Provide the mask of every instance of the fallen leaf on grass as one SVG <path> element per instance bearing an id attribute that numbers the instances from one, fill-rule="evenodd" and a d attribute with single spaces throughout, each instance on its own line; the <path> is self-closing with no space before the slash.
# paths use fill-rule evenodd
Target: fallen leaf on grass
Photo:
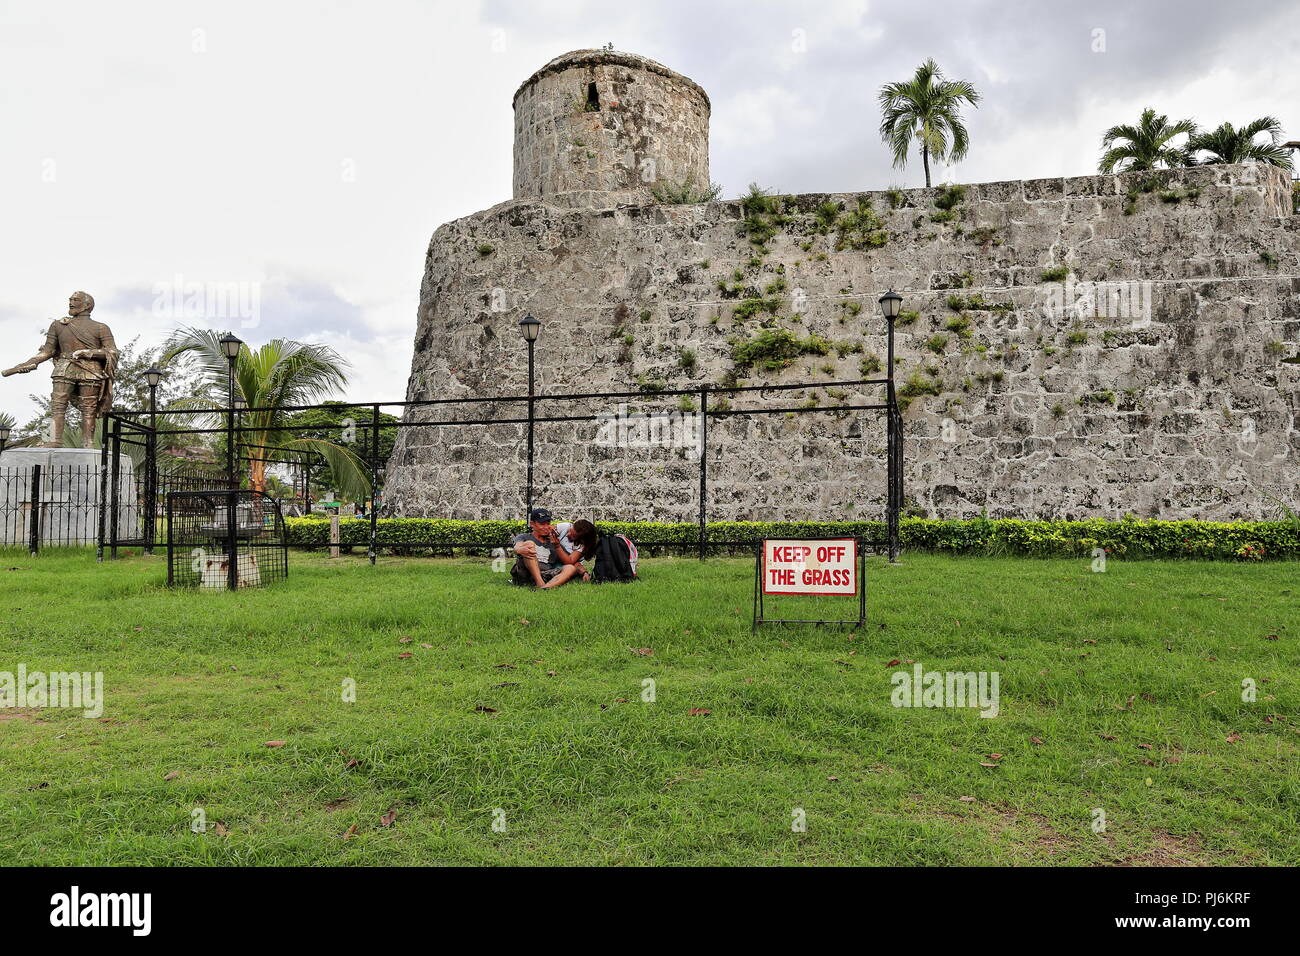
<path id="1" fill-rule="evenodd" d="M 1270 634 L 1265 636 L 1264 640 L 1275 641 L 1279 640 L 1279 636 L 1276 634 Z"/>
<path id="2" fill-rule="evenodd" d="M 494 708 L 485 705 L 477 704 L 474 709 L 477 712 L 494 713 L 499 712 Z"/>
<path id="3" fill-rule="evenodd" d="M 707 716 L 711 714 L 711 710 L 707 708 L 694 707 L 689 710 L 689 716 Z"/>
<path id="4" fill-rule="evenodd" d="M 981 762 L 981 766 L 991 768 L 995 768 L 999 766 L 999 764 L 995 762 Z"/>
<path id="5" fill-rule="evenodd" d="M 348 840 L 357 834 L 358 824 L 352 824 L 343 836 L 343 840 Z"/>
<path id="6" fill-rule="evenodd" d="M 838 776 L 828 776 L 827 779 L 830 782 L 838 782 L 839 779 Z"/>
<path id="7" fill-rule="evenodd" d="M 228 836 L 229 830 L 219 821 L 217 821 L 214 828 L 217 835 L 220 836 Z"/>
<path id="8" fill-rule="evenodd" d="M 425 649 L 432 649 L 432 645 L 427 643 L 426 643 L 421 642 L 420 646 Z"/>
<path id="9" fill-rule="evenodd" d="M 516 665 L 509 663 L 500 663 L 494 666 L 495 668 L 502 669 L 516 669 Z"/>
<path id="10" fill-rule="evenodd" d="M 387 828 L 391 826 L 395 820 L 397 815 L 395 809 L 391 809 L 381 817 L 380 820 L 380 826 Z"/>
<path id="11" fill-rule="evenodd" d="M 413 657 L 412 652 L 404 652 L 398 655 L 399 660 L 409 659 Z"/>
<path id="12" fill-rule="evenodd" d="M 634 653 L 641 656 L 652 656 L 654 652 L 651 648 L 646 647 L 644 648 L 639 648 L 633 649 Z"/>
<path id="13" fill-rule="evenodd" d="M 1137 747 L 1141 749 L 1148 750 L 1154 749 L 1152 745 L 1148 743 L 1138 743 Z"/>
<path id="14" fill-rule="evenodd" d="M 975 798 L 972 796 L 962 796 L 958 798 L 960 802 L 966 802 L 968 803 L 975 802 Z"/>
<path id="15" fill-rule="evenodd" d="M 1037 745 L 1039 746 L 1043 745 L 1043 740 L 1035 736 L 1031 736 L 1029 739 L 1033 745 Z"/>
<path id="16" fill-rule="evenodd" d="M 358 765 L 359 765 L 359 760 L 355 758 L 351 758 L 345 765 L 345 769 L 349 769 Z"/>
<path id="17" fill-rule="evenodd" d="M 285 746 L 285 741 L 275 740 L 277 741 L 267 741 L 265 744 L 266 747 L 271 748 L 277 748 Z"/>
<path id="18" fill-rule="evenodd" d="M 179 776 L 180 771 L 171 771 L 163 777 L 164 781 L 168 781 L 173 779 Z"/>
<path id="19" fill-rule="evenodd" d="M 1004 754 L 998 753 L 992 753 L 988 755 L 990 760 L 1001 760 Z"/>
<path id="20" fill-rule="evenodd" d="M 1114 736 L 1106 734 L 1097 734 L 1102 739 L 1108 741 L 1115 741 L 1117 738 Z"/>
<path id="21" fill-rule="evenodd" d="M 1230 743 L 1234 743 L 1239 742 L 1242 738 L 1242 734 L 1234 732 L 1226 737 L 1226 742 Z"/>
<path id="22" fill-rule="evenodd" d="M 901 663 L 899 659 L 892 659 L 883 666 L 889 667 L 893 667 L 897 666 Z"/>
<path id="23" fill-rule="evenodd" d="M 525 625 L 529 625 L 530 623 L 529 619 L 524 618 L 520 618 L 520 624 Z"/>
<path id="24" fill-rule="evenodd" d="M 407 635 L 403 637 L 399 638 L 398 642 L 402 644 L 406 644 L 411 643 L 413 639 Z"/>

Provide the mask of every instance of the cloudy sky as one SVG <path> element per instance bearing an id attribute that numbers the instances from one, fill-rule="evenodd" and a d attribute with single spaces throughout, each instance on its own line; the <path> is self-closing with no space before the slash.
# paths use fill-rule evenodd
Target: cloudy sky
<path id="1" fill-rule="evenodd" d="M 932 55 L 949 76 L 972 80 L 985 99 L 969 116 L 972 155 L 941 178 L 964 182 L 1086 174 L 1095 169 L 1101 130 L 1135 118 L 1145 105 L 1210 126 L 1273 114 L 1300 140 L 1300 4 L 1278 0 L 1103 2 L 1039 0 L 765 2 L 761 0 L 354 2 L 65 2 L 0 0 L 0 368 L 34 354 L 50 318 L 64 314 L 69 291 L 87 289 L 119 340 L 157 344 L 185 316 L 186 287 L 229 298 L 216 324 L 255 344 L 280 336 L 330 343 L 354 360 L 351 397 L 400 399 L 404 394 L 424 252 L 437 225 L 510 198 L 512 93 L 533 70 L 562 51 L 606 44 L 655 58 L 700 82 L 712 96 L 712 175 L 731 197 L 752 180 L 788 192 L 867 189 L 923 183 L 919 163 L 896 171 L 877 136 L 876 90 Z M 34 373 L 0 380 L 0 409 L 29 418 L 28 392 L 48 390 L 48 365 Z"/>

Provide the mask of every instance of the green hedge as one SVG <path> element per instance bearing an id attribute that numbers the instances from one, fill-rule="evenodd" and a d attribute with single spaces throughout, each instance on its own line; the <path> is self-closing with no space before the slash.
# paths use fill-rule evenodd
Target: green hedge
<path id="1" fill-rule="evenodd" d="M 949 520 L 905 518 L 899 523 L 903 550 L 983 555 L 1088 556 L 1102 547 L 1112 558 L 1180 557 L 1240 560 L 1258 560 L 1300 557 L 1300 521 L 1224 522 L 1137 520 Z M 522 523 L 510 521 L 461 521 L 449 519 L 386 518 L 377 520 L 377 540 L 381 549 L 394 553 L 447 553 L 449 544 L 485 549 L 499 547 L 522 528 Z M 885 538 L 884 522 L 717 522 L 707 525 L 707 538 L 714 543 L 783 536 L 861 536 L 879 539 Z M 647 554 L 695 546 L 699 526 L 692 523 L 600 522 L 602 530 L 625 533 Z M 290 518 L 286 520 L 290 546 L 318 549 L 329 545 L 328 518 Z M 370 522 L 366 519 L 341 519 L 339 540 L 346 550 L 368 546 Z"/>

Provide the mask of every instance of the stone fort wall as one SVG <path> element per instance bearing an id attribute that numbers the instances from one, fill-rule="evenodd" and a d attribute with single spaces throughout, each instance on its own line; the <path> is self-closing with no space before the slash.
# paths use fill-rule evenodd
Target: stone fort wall
<path id="1" fill-rule="evenodd" d="M 774 234 L 759 248 L 751 243 L 741 202 L 568 208 L 538 200 L 511 201 L 439 228 L 428 249 L 407 398 L 525 394 L 527 354 L 515 324 L 528 311 L 544 322 L 537 350 L 540 393 L 856 379 L 864 361 L 886 356 L 876 298 L 893 286 L 916 317 L 898 326 L 896 375 L 906 397 L 906 491 L 913 511 L 939 516 L 1120 516 L 1250 518 L 1275 513 L 1276 498 L 1300 510 L 1296 481 L 1300 322 L 1300 245 L 1285 174 L 1256 166 L 1222 166 L 1166 172 L 1155 186 L 1142 174 L 971 185 L 954 205 L 940 189 L 788 197 Z M 877 516 L 884 501 L 884 425 L 873 412 L 725 418 L 710 422 L 710 517 L 719 519 Z M 537 500 L 607 518 L 694 520 L 699 464 L 689 448 L 624 448 L 600 444 L 595 422 L 537 426 Z M 521 511 L 524 470 L 521 425 L 404 429 L 389 465 L 387 506 L 396 513 L 464 517 L 513 517 Z M 733 345 L 757 337 L 766 326 L 833 343 L 827 354 L 801 354 L 785 368 L 735 367 Z M 859 249 L 818 218 L 827 202 L 854 212 L 867 201 L 881 225 Z M 732 408 L 755 404 L 854 404 L 879 392 L 812 387 L 805 392 L 736 398 Z M 538 415 L 598 413 L 617 403 L 542 402 Z M 433 421 L 453 413 L 438 406 L 411 409 L 408 420 Z M 631 407 L 672 411 L 678 402 L 648 395 Z M 522 404 L 476 409 L 504 417 L 523 417 Z M 746 316 L 753 299 L 773 305 Z"/>
<path id="2" fill-rule="evenodd" d="M 700 454 L 687 405 L 654 390 L 737 384 L 821 383 L 802 390 L 733 395 L 728 409 L 817 407 L 818 414 L 730 415 L 709 420 L 709 518 L 821 519 L 881 516 L 884 504 L 884 420 L 843 407 L 880 401 L 881 389 L 829 384 L 881 374 L 887 346 L 876 300 L 889 287 L 905 296 L 894 371 L 905 403 L 905 483 L 909 511 L 932 516 L 1257 518 L 1300 507 L 1296 478 L 1300 368 L 1300 243 L 1286 173 L 1253 165 L 906 190 L 673 205 L 655 204 L 638 172 L 646 158 L 673 182 L 691 170 L 707 181 L 707 97 L 690 81 L 642 57 L 583 50 L 543 66 L 516 94 L 516 199 L 438 228 L 427 250 L 407 399 L 524 395 L 528 355 L 516 325 L 527 312 L 543 321 L 537 352 L 539 394 L 635 390 L 628 401 L 539 401 L 538 416 L 677 413 L 668 443 L 610 442 L 627 434 L 599 421 L 541 423 L 536 430 L 536 500 L 568 513 L 604 519 L 696 520 Z M 512 519 L 522 514 L 525 461 L 522 424 L 439 427 L 448 418 L 524 418 L 523 404 L 412 406 L 406 420 L 429 426 L 403 429 L 388 468 L 384 507 L 392 514 Z M 579 90 L 595 82 L 600 110 L 574 110 Z M 599 133 L 574 161 L 576 123 Z"/>

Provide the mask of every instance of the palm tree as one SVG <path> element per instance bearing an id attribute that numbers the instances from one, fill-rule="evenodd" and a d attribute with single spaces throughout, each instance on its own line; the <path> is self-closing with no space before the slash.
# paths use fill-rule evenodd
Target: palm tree
<path id="1" fill-rule="evenodd" d="M 926 59 L 910 80 L 882 85 L 879 95 L 882 118 L 880 132 L 883 141 L 892 148 L 895 168 L 905 167 L 913 139 L 920 146 L 927 188 L 931 185 L 930 159 L 959 161 L 966 156 L 969 144 L 968 133 L 960 114 L 962 104 L 978 105 L 979 94 L 968 81 L 946 80 L 934 59 Z"/>
<path id="2" fill-rule="evenodd" d="M 1201 164 L 1233 164 L 1253 162 L 1292 169 L 1292 161 L 1289 151 L 1279 144 L 1282 128 L 1279 120 L 1270 116 L 1264 116 L 1238 129 L 1227 122 L 1215 129 L 1197 133 L 1189 138 L 1186 148 L 1193 153 L 1203 151 L 1210 154 Z M 1268 133 L 1269 143 L 1256 143 L 1255 138 L 1262 133 Z"/>
<path id="3" fill-rule="evenodd" d="M 1167 115 L 1157 115 L 1153 107 L 1143 110 L 1138 125 L 1121 125 L 1110 128 L 1103 136 L 1102 145 L 1106 150 L 1099 163 L 1099 173 L 1106 174 L 1121 172 L 1154 170 L 1162 165 L 1169 168 L 1191 165 L 1193 161 L 1188 146 L 1171 144 L 1171 140 L 1180 135 L 1196 136 L 1197 126 L 1192 120 L 1186 118 L 1170 125 Z"/>
<path id="4" fill-rule="evenodd" d="M 283 409 L 310 404 L 347 384 L 347 361 L 329 347 L 276 338 L 255 350 L 245 343 L 235 361 L 235 396 L 244 400 L 249 410 L 240 413 L 241 443 L 248 449 L 250 458 L 248 482 L 250 488 L 264 493 L 267 485 L 266 462 L 286 458 L 284 451 L 320 453 L 328 462 L 340 491 L 355 499 L 365 499 L 371 491 L 364 463 L 348 449 L 323 439 L 286 437 L 279 429 L 289 414 Z M 195 353 L 204 383 L 198 396 L 172 403 L 171 408 L 225 409 L 229 364 L 215 331 L 190 327 L 176 331 L 164 346 L 163 362 L 185 353 Z"/>

